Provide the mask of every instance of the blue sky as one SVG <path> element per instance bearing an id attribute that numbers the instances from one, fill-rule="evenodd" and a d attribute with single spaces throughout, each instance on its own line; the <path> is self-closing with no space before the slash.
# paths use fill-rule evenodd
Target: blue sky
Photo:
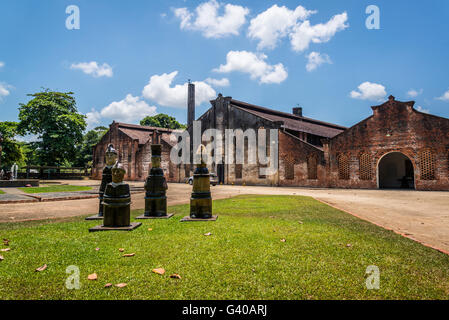
<path id="1" fill-rule="evenodd" d="M 415 100 L 422 110 L 449 118 L 449 2 L 445 0 L 423 1 L 382 1 L 378 0 L 310 1 L 193 1 L 41 0 L 1 0 L 0 5 L 0 120 L 17 120 L 19 103 L 28 102 L 27 93 L 37 92 L 42 87 L 75 93 L 79 111 L 89 115 L 90 126 L 110 124 L 112 120 L 137 123 L 144 114 L 165 113 L 175 116 L 180 122 L 186 122 L 185 85 L 188 79 L 197 82 L 197 100 L 206 101 L 197 107 L 197 117 L 209 108 L 208 100 L 220 92 L 236 99 L 289 112 L 298 104 L 303 107 L 305 116 L 349 126 L 372 114 L 370 106 L 378 104 L 392 93 L 398 100 Z M 380 10 L 380 30 L 368 30 L 365 25 L 367 5 L 376 5 Z M 66 29 L 66 8 L 74 4 L 80 9 L 80 30 Z M 217 19 L 210 18 L 215 11 Z"/>

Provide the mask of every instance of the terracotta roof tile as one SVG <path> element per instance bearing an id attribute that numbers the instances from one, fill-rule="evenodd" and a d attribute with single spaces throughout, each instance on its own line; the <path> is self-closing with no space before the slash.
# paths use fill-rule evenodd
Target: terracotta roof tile
<path id="1" fill-rule="evenodd" d="M 118 126 L 118 130 L 130 137 L 131 139 L 139 141 L 139 144 L 145 144 L 149 141 L 152 134 L 155 130 L 159 131 L 162 135 L 162 137 L 169 136 L 171 132 L 181 131 L 179 130 L 175 130 L 164 128 L 153 127 L 137 125 L 132 124 L 120 123 L 114 123 Z M 166 138 L 167 141 L 170 141 L 170 138 Z"/>

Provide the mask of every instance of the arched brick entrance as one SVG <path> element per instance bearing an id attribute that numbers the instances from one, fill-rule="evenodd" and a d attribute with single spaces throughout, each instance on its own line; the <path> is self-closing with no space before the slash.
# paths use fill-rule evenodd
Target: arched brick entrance
<path id="1" fill-rule="evenodd" d="M 377 171 L 378 189 L 415 189 L 415 185 L 414 170 L 413 164 L 409 157 L 404 154 L 400 152 L 391 152 L 386 154 L 378 161 Z"/>

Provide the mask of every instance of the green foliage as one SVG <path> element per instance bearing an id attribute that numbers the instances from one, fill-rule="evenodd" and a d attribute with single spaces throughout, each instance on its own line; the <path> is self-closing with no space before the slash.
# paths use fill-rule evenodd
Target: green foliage
<path id="1" fill-rule="evenodd" d="M 87 229 L 101 222 L 87 222 L 80 217 L 60 222 L 0 223 L 1 236 L 10 240 L 11 251 L 2 253 L 4 260 L 0 262 L 0 297 L 5 300 L 16 299 L 98 299 L 134 299 L 138 300 L 159 299 L 169 300 L 176 299 L 294 299 L 447 299 L 449 290 L 449 257 L 444 254 L 307 197 L 293 196 L 244 196 L 214 202 L 214 213 L 220 216 L 216 222 L 196 223 L 178 222 L 182 217 L 189 214 L 189 205 L 173 206 L 169 211 L 177 214 L 173 218 L 142 221 L 143 226 L 131 232 L 105 232 L 89 233 Z M 366 290 L 366 270 L 369 265 L 377 265 L 381 271 L 380 290 Z M 80 270 L 80 290 L 70 290 L 63 287 L 67 278 L 66 267 L 74 263 Z M 106 283 L 128 283 L 124 288 L 103 288 Z M 160 276 L 150 271 L 154 268 L 165 268 L 166 274 Z M 87 275 L 97 273 L 98 281 L 87 281 Z M 45 264 L 49 266 L 44 272 L 35 272 L 36 268 Z M 180 274 L 183 279 L 170 279 L 172 273 Z M 123 257 L 123 253 L 136 253 L 133 257 Z M 143 212 L 139 210 L 132 213 L 133 218 Z M 126 252 L 119 252 L 118 248 L 124 248 Z"/>
<path id="2" fill-rule="evenodd" d="M 184 129 L 187 127 L 184 125 L 179 123 L 176 119 L 176 118 L 170 116 L 162 113 L 161 113 L 154 116 L 148 116 L 143 119 L 140 121 L 140 125 L 145 126 L 157 127 L 171 129 Z"/>
<path id="3" fill-rule="evenodd" d="M 108 128 L 103 126 L 99 126 L 89 131 L 83 136 L 83 142 L 77 146 L 77 153 L 76 160 L 73 162 L 73 166 L 78 167 L 84 167 L 92 165 L 93 151 L 93 147 L 100 142 L 101 139 L 108 130 Z"/>
<path id="4" fill-rule="evenodd" d="M 66 160 L 73 160 L 76 156 L 77 152 L 76 145 L 82 142 L 83 138 L 83 132 L 86 127 L 85 116 L 79 113 L 76 106 L 76 102 L 72 92 L 63 93 L 59 92 L 54 92 L 47 89 L 42 92 L 27 95 L 33 98 L 26 104 L 20 104 L 19 111 L 19 119 L 18 132 L 23 135 L 28 134 L 34 134 L 38 135 L 39 142 L 32 143 L 39 165 L 46 165 L 53 166 L 61 165 Z"/>
<path id="5" fill-rule="evenodd" d="M 21 147 L 25 157 L 24 165 L 34 165 L 38 166 L 40 162 L 37 155 L 37 151 L 36 151 L 38 147 L 36 143 L 34 142 L 27 142 L 29 143 L 21 142 Z"/>
<path id="6" fill-rule="evenodd" d="M 3 141 L 1 144 L 2 148 L 1 157 L 1 166 L 8 169 L 15 163 L 19 164 L 23 164 L 25 158 L 22 148 L 23 143 L 16 141 L 15 138 L 18 133 L 18 122 L 5 121 L 0 123 L 0 132 L 3 137 Z"/>

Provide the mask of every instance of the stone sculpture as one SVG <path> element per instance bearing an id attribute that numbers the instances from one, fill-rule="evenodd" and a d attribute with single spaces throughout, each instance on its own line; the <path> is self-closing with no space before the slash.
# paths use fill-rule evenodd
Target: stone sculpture
<path id="1" fill-rule="evenodd" d="M 153 144 L 151 147 L 151 160 L 152 166 L 149 174 L 146 180 L 145 185 L 146 194 L 145 199 L 145 210 L 143 215 L 136 218 L 139 219 L 144 219 L 169 218 L 173 216 L 173 214 L 167 214 L 167 203 L 166 190 L 168 189 L 166 179 L 162 168 L 161 167 L 161 158 L 162 146 L 159 144 Z"/>
<path id="2" fill-rule="evenodd" d="M 210 175 L 206 163 L 206 149 L 204 145 L 200 145 L 196 154 L 200 157 L 200 163 L 194 171 L 193 180 L 193 188 L 190 203 L 190 216 L 185 217 L 180 221 L 215 221 L 219 217 L 212 215 L 212 199 L 210 189 Z"/>
<path id="3" fill-rule="evenodd" d="M 114 148 L 112 144 L 109 144 L 107 149 L 105 153 L 105 159 L 106 165 L 103 170 L 101 184 L 99 190 L 99 207 L 98 214 L 90 217 L 86 218 L 86 220 L 99 220 L 103 219 L 103 198 L 106 187 L 108 183 L 112 182 L 112 168 L 118 159 L 118 152 Z"/>
<path id="4" fill-rule="evenodd" d="M 107 184 L 104 194 L 102 203 L 104 216 L 103 225 L 89 229 L 89 231 L 99 231 L 120 230 L 129 231 L 139 227 L 142 223 L 131 223 L 130 220 L 131 195 L 129 185 L 123 182 L 124 176 L 126 172 L 122 165 L 117 162 L 111 169 L 112 177 L 112 182 Z"/>

